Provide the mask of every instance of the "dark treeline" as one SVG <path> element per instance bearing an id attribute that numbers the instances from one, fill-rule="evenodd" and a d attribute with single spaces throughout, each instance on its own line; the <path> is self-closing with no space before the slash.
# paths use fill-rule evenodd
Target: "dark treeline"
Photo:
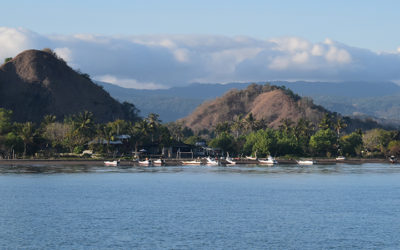
<path id="1" fill-rule="evenodd" d="M 347 125 L 341 118 L 332 118 L 327 114 L 318 125 L 314 125 L 309 121 L 302 119 L 296 123 L 290 120 L 283 120 L 281 126 L 277 129 L 268 128 L 267 124 L 261 120 L 255 120 L 251 114 L 245 117 L 238 116 L 232 121 L 220 123 L 211 131 L 205 130 L 195 133 L 190 129 L 178 122 L 165 124 L 160 121 L 157 114 L 150 114 L 145 118 L 134 121 L 117 120 L 106 123 L 96 123 L 92 113 L 86 111 L 75 115 L 68 116 L 61 122 L 54 116 L 46 115 L 40 124 L 29 122 L 22 123 L 12 122 L 12 111 L 0 108 L 0 158 L 56 157 L 63 153 L 73 153 L 80 156 L 87 149 L 103 157 L 121 156 L 130 156 L 146 145 L 154 145 L 160 149 L 184 142 L 193 145 L 201 141 L 207 143 L 210 147 L 217 148 L 232 155 L 256 155 L 261 158 L 268 155 L 293 157 L 308 156 L 332 157 L 337 155 L 368 157 L 381 157 L 400 154 L 400 133 L 396 130 L 373 129 L 364 132 L 360 130 L 347 134 L 343 132 Z M 117 149 L 113 143 L 122 137 L 126 139 Z"/>

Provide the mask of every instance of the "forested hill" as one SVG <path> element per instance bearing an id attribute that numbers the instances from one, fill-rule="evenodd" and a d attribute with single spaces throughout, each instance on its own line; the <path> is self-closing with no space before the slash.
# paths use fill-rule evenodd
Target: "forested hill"
<path id="1" fill-rule="evenodd" d="M 98 122 L 102 122 L 114 120 L 118 118 L 125 119 L 135 119 L 134 107 L 126 103 L 122 104 L 111 97 L 102 87 L 97 85 L 92 82 L 87 74 L 83 74 L 75 71 L 70 67 L 51 50 L 47 49 L 45 50 L 28 50 L 21 53 L 14 58 L 1 65 L 0 70 L 0 108 L 8 109 L 13 111 L 13 119 L 20 122 L 31 121 L 38 122 L 42 120 L 45 115 L 54 115 L 59 119 L 63 119 L 64 116 L 78 113 L 86 110 L 92 112 L 95 118 Z"/>

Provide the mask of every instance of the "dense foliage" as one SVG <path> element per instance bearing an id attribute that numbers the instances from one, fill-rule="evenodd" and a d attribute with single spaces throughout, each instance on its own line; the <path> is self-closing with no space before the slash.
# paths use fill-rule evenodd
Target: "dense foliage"
<path id="1" fill-rule="evenodd" d="M 103 124 L 96 123 L 92 113 L 86 111 L 66 118 L 60 123 L 55 116 L 47 115 L 39 125 L 31 122 L 20 123 L 12 122 L 12 111 L 0 108 L 0 158 L 53 157 L 68 153 L 77 156 L 82 156 L 85 151 L 89 149 L 101 156 L 130 155 L 145 146 L 150 146 L 160 149 L 181 143 L 191 144 L 194 148 L 198 142 L 206 142 L 209 147 L 216 148 L 231 155 L 250 155 L 264 157 L 269 155 L 290 157 L 309 156 L 331 157 L 340 155 L 357 157 L 381 157 L 400 154 L 400 136 L 399 131 L 389 131 L 381 129 L 368 130 L 364 132 L 360 130 L 347 134 L 342 133 L 347 124 L 339 118 L 332 118 L 327 114 L 316 127 L 309 121 L 301 119 L 296 123 L 290 120 L 283 120 L 281 126 L 277 129 L 269 128 L 267 123 L 262 120 L 257 120 L 250 114 L 245 117 L 238 116 L 232 121 L 227 121 L 219 124 L 211 131 L 206 130 L 195 133 L 178 122 L 163 124 L 157 114 L 150 114 L 145 118 L 135 121 L 117 120 Z M 125 141 L 116 146 L 114 142 L 121 140 Z M 127 109 L 133 108 L 126 104 Z"/>

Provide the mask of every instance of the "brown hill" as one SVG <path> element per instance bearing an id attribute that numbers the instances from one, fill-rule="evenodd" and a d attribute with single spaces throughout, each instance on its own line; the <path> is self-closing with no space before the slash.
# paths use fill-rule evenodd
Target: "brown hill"
<path id="1" fill-rule="evenodd" d="M 196 131 L 204 129 L 212 129 L 219 123 L 227 121 L 233 121 L 234 117 L 240 115 L 245 116 L 251 113 L 258 120 L 264 119 L 270 127 L 277 128 L 283 119 L 289 119 L 293 121 L 297 121 L 301 118 L 305 118 L 315 123 L 319 121 L 327 111 L 323 107 L 315 105 L 310 99 L 300 97 L 289 90 L 279 87 L 267 85 L 259 85 L 253 84 L 244 90 L 240 90 L 234 89 L 228 92 L 223 96 L 214 100 L 206 102 L 199 106 L 192 114 L 181 120 L 187 126 Z"/>
<path id="2" fill-rule="evenodd" d="M 41 121 L 44 115 L 49 114 L 56 115 L 60 120 L 66 115 L 75 114 L 87 110 L 93 112 L 98 122 L 103 122 L 113 120 L 119 118 L 126 119 L 129 115 L 126 110 L 126 107 L 114 99 L 105 91 L 99 86 L 93 83 L 87 75 L 78 73 L 71 68 L 62 60 L 57 57 L 52 51 L 48 50 L 41 51 L 37 50 L 28 50 L 21 53 L 10 61 L 4 64 L 0 68 L 0 107 L 13 110 L 15 121 Z"/>

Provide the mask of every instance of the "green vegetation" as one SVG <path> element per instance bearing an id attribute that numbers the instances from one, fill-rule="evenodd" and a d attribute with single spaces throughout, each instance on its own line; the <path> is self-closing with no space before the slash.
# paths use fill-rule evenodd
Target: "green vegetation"
<path id="1" fill-rule="evenodd" d="M 131 156 L 133 152 L 137 152 L 143 147 L 153 147 L 155 153 L 179 143 L 184 143 L 195 146 L 197 142 L 206 142 L 209 147 L 220 149 L 224 153 L 228 152 L 232 155 L 256 155 L 261 158 L 270 155 L 285 157 L 315 156 L 322 157 L 332 157 L 340 155 L 356 157 L 386 157 L 390 155 L 400 155 L 400 132 L 395 130 L 373 129 L 364 132 L 360 130 L 346 134 L 341 131 L 347 126 L 343 120 L 326 115 L 316 127 L 309 121 L 301 119 L 296 123 L 288 119 L 281 121 L 281 126 L 277 129 L 268 128 L 266 121 L 254 119 L 252 113 L 245 117 L 238 116 L 232 121 L 226 121 L 217 125 L 212 131 L 205 130 L 195 134 L 179 122 L 163 124 L 157 114 L 151 113 L 146 118 L 134 121 L 117 120 L 102 124 L 96 123 L 92 113 L 87 111 L 67 117 L 61 122 L 57 121 L 56 117 L 52 115 L 46 115 L 40 124 L 30 122 L 20 123 L 12 122 L 12 111 L 0 108 L 0 158 L 29 158 L 36 157 L 40 158 L 55 157 L 68 153 L 77 156 L 83 155 L 84 150 L 90 150 L 94 153 L 103 157 L 126 156 Z M 127 109 L 133 108 L 127 104 Z"/>
<path id="2" fill-rule="evenodd" d="M 12 57 L 7 57 L 9 58 L 5 58 L 4 63 L 6 63 L 12 60 Z"/>

